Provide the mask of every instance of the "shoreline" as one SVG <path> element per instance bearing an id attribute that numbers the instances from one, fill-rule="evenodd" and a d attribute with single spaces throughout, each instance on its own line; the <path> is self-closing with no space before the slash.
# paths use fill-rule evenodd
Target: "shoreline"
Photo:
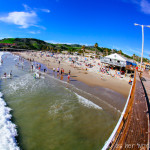
<path id="1" fill-rule="evenodd" d="M 46 66 L 47 68 L 52 70 L 53 67 L 57 68 L 59 65 L 59 69 L 60 68 L 64 68 L 66 75 L 68 71 L 71 70 L 71 79 L 73 79 L 71 82 L 71 84 L 75 85 L 78 89 L 80 86 L 80 89 L 94 95 L 95 96 L 100 98 L 101 99 L 106 100 L 106 102 L 111 104 L 113 106 L 122 111 L 130 90 L 130 85 L 128 85 L 127 81 L 122 80 L 110 77 L 106 77 L 102 80 L 100 79 L 100 75 L 95 73 L 95 74 L 91 72 L 82 70 L 78 70 L 78 68 L 74 68 L 69 65 L 65 62 L 61 62 L 60 65 L 58 63 L 58 62 L 53 59 L 55 58 L 48 57 L 48 59 L 47 61 L 44 57 L 42 58 L 30 56 L 31 53 L 29 52 L 13 52 L 13 54 L 18 55 L 28 60 L 31 59 Z M 97 104 L 99 104 L 99 102 L 95 100 L 94 102 Z M 38 53 L 40 52 L 35 52 Z M 121 103 L 121 107 L 120 105 Z"/>

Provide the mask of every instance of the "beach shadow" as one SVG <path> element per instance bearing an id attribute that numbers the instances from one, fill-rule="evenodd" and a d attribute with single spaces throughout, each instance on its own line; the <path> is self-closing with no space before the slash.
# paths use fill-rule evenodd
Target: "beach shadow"
<path id="1" fill-rule="evenodd" d="M 76 76 L 70 76 L 73 77 L 78 77 Z"/>
<path id="2" fill-rule="evenodd" d="M 141 81 L 145 81 L 147 80 L 143 77 L 141 77 Z"/>
<path id="3" fill-rule="evenodd" d="M 78 81 L 76 80 L 69 80 L 72 81 Z"/>
<path id="4" fill-rule="evenodd" d="M 16 78 L 20 76 L 17 75 L 12 76 Z"/>
<path id="5" fill-rule="evenodd" d="M 68 76 L 67 72 L 66 74 L 65 72 L 64 76 Z"/>

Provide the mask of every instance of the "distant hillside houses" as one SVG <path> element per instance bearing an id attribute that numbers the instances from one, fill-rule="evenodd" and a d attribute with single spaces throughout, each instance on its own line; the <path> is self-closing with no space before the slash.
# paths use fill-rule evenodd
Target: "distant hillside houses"
<path id="1" fill-rule="evenodd" d="M 13 44 L 9 43 L 0 43 L 0 47 L 7 47 L 5 46 L 9 47 L 16 46 L 16 44 L 14 42 Z"/>

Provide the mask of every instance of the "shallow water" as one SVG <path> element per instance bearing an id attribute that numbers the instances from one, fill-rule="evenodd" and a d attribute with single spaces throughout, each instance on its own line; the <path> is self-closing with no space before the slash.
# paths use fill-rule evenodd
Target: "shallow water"
<path id="1" fill-rule="evenodd" d="M 4 95 L 4 99 L 7 103 L 9 107 L 13 109 L 12 113 L 13 117 L 12 122 L 16 124 L 19 136 L 17 138 L 19 145 L 21 149 L 30 150 L 38 149 L 49 150 L 96 150 L 101 149 L 105 142 L 108 138 L 112 131 L 119 117 L 119 113 L 116 112 L 110 108 L 105 109 L 108 106 L 98 106 L 88 100 L 74 90 L 73 90 L 72 86 L 63 83 L 58 80 L 52 78 L 47 75 L 43 75 L 43 78 L 39 79 L 33 79 L 33 72 L 30 71 L 30 63 L 26 61 L 24 63 L 20 63 L 18 67 L 14 65 L 19 62 L 18 57 L 11 55 L 7 55 L 7 59 L 4 55 L 4 63 L 2 64 L 0 73 L 1 75 L 5 72 L 9 73 L 11 69 L 13 73 L 13 79 L 3 79 L 0 84 L 1 84 L 1 91 Z"/>

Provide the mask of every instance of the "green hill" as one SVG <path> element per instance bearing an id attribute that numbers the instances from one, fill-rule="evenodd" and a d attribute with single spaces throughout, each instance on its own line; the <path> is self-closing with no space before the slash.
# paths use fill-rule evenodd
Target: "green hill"
<path id="1" fill-rule="evenodd" d="M 0 47 L 6 47 L 6 46 L 2 44 L 8 44 L 7 46 L 18 49 L 36 50 L 50 50 L 51 52 L 55 52 L 68 51 L 70 53 L 74 52 L 83 53 L 82 45 L 76 44 L 70 44 L 72 45 L 66 44 L 55 44 L 46 42 L 42 40 L 31 38 L 6 38 L 1 40 L 0 41 Z M 95 52 L 96 50 L 97 55 L 101 55 L 105 56 L 110 54 L 113 53 L 118 53 L 125 56 L 126 57 L 131 59 L 140 60 L 140 57 L 134 54 L 134 56 L 130 56 L 122 52 L 122 50 L 117 51 L 116 49 L 112 50 L 113 49 L 103 47 L 99 47 L 95 48 L 94 46 L 84 46 L 85 51 L 90 52 Z M 147 58 L 143 58 L 145 62 L 148 62 L 149 60 Z M 11 45 L 12 44 L 14 45 Z"/>
<path id="2" fill-rule="evenodd" d="M 0 43 L 4 43 L 11 44 L 15 43 L 15 38 L 10 38 L 1 40 L 0 39 Z"/>

